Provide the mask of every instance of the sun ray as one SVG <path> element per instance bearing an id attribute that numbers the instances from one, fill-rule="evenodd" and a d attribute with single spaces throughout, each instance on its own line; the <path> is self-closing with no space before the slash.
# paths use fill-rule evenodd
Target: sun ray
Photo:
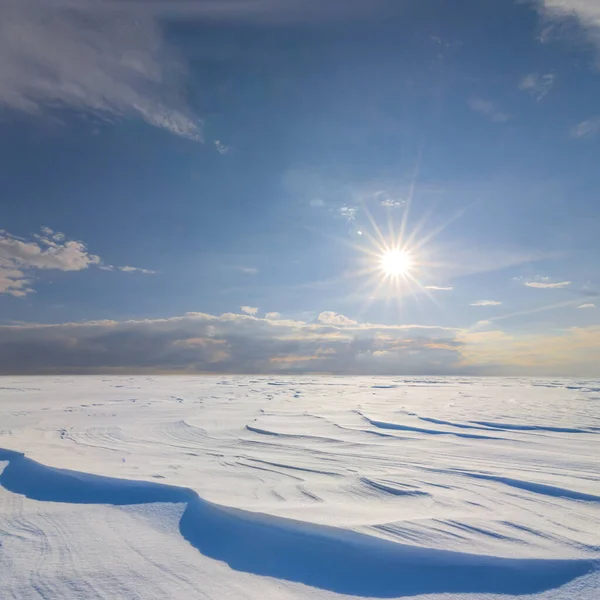
<path id="1" fill-rule="evenodd" d="M 424 147 L 424 142 L 422 142 L 419 148 L 412 179 L 410 183 L 409 190 L 400 228 L 399 235 L 400 240 L 404 239 L 407 226 L 408 226 L 408 219 L 420 172 Z"/>

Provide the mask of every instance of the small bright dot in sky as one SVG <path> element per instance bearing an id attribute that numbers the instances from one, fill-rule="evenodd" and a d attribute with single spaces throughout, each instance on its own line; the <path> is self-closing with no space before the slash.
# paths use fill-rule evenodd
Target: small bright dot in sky
<path id="1" fill-rule="evenodd" d="M 403 250 L 394 249 L 385 251 L 381 257 L 381 268 L 386 275 L 393 277 L 404 276 L 409 273 L 413 266 L 413 260 L 410 254 Z"/>

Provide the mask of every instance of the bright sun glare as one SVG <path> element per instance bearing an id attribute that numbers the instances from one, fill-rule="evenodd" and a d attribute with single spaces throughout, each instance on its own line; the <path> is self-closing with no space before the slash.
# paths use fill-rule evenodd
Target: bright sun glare
<path id="1" fill-rule="evenodd" d="M 391 277 L 395 277 L 406 276 L 411 270 L 414 264 L 411 255 L 406 251 L 398 249 L 391 249 L 384 252 L 381 257 L 381 269 L 386 276 Z"/>

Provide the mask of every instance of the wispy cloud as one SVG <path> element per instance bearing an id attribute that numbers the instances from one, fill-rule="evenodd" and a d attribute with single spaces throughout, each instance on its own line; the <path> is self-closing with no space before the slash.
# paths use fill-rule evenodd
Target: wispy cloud
<path id="1" fill-rule="evenodd" d="M 348 221 L 351 222 L 355 220 L 358 212 L 358 207 L 352 206 L 343 206 L 339 208 L 339 214 L 343 217 Z"/>
<path id="2" fill-rule="evenodd" d="M 512 117 L 510 115 L 502 111 L 494 102 L 478 97 L 473 97 L 468 102 L 469 107 L 474 111 L 481 114 L 491 120 L 491 121 L 500 123 L 509 121 Z"/>
<path id="3" fill-rule="evenodd" d="M 390 198 L 386 198 L 386 199 L 380 201 L 380 205 L 387 208 L 400 208 L 404 206 L 405 206 L 406 202 L 402 200 L 395 200 Z"/>
<path id="4" fill-rule="evenodd" d="M 572 284 L 570 281 L 554 282 L 555 283 L 548 282 L 530 281 L 523 284 L 528 287 L 536 288 L 541 289 L 559 289 L 564 288 Z"/>
<path id="5" fill-rule="evenodd" d="M 579 301 L 575 300 L 571 300 L 558 303 L 554 303 L 549 305 L 545 305 L 518 311 L 493 317 L 489 317 L 489 321 L 496 322 L 511 319 L 513 318 L 527 316 L 543 312 L 555 310 L 563 308 L 575 306 Z"/>
<path id="6" fill-rule="evenodd" d="M 341 314 L 336 313 L 332 311 L 324 311 L 319 314 L 318 319 L 317 317 L 318 322 L 328 325 L 343 326 L 352 326 L 357 325 L 357 322 Z"/>
<path id="7" fill-rule="evenodd" d="M 135 272 L 143 274 L 156 274 L 156 271 L 155 271 L 148 269 L 129 266 L 122 266 L 117 269 L 123 272 L 131 273 Z"/>
<path id="8" fill-rule="evenodd" d="M 424 289 L 435 291 L 452 291 L 453 287 L 450 286 L 446 287 L 431 285 L 429 286 L 424 286 Z"/>
<path id="9" fill-rule="evenodd" d="M 528 92 L 534 96 L 539 103 L 551 90 L 555 82 L 555 75 L 551 73 L 541 75 L 537 73 L 533 73 L 524 76 L 521 80 L 519 84 L 520 89 Z"/>
<path id="10" fill-rule="evenodd" d="M 402 198 L 396 196 L 391 195 L 387 190 L 378 190 L 373 193 L 373 199 L 377 202 L 383 207 L 388 208 L 400 208 L 406 206 L 406 200 Z"/>
<path id="11" fill-rule="evenodd" d="M 537 275 L 534 279 L 530 280 L 519 278 L 516 279 L 522 281 L 525 286 L 533 288 L 544 289 L 561 289 L 570 286 L 572 282 L 568 281 L 552 281 L 550 277 L 545 276 Z"/>
<path id="12" fill-rule="evenodd" d="M 199 123 L 185 106 L 182 93 L 185 79 L 185 68 L 176 55 L 170 51 L 163 38 L 157 15 L 149 11 L 134 10 L 137 3 L 112 3 L 99 0 L 59 0 L 55 2 L 41 2 L 33 0 L 2 0 L 2 14 L 0 28 L 0 107 L 32 115 L 41 115 L 54 108 L 68 108 L 95 114 L 104 118 L 138 117 L 152 125 L 192 139 L 200 139 Z"/>
<path id="13" fill-rule="evenodd" d="M 477 307 L 481 307 L 496 306 L 502 305 L 502 301 L 486 300 L 480 300 L 475 302 L 471 303 L 471 306 Z"/>
<path id="14" fill-rule="evenodd" d="M 278 312 L 272 311 L 274 312 L 270 312 L 266 313 L 265 318 L 265 319 L 270 320 L 278 320 L 282 318 L 282 315 Z"/>
<path id="15" fill-rule="evenodd" d="M 585 303 L 587 304 L 583 304 L 577 307 L 579 309 L 592 309 L 596 308 L 596 305 L 592 303 Z"/>
<path id="16" fill-rule="evenodd" d="M 576 17 L 586 31 L 592 41 L 600 44 L 600 4 L 595 0 L 540 0 L 537 4 L 548 19 L 552 20 Z"/>
<path id="17" fill-rule="evenodd" d="M 219 153 L 219 154 L 223 155 L 229 153 L 230 151 L 230 147 L 226 145 L 222 142 L 219 140 L 215 140 L 214 143 L 215 147 Z"/>
<path id="18" fill-rule="evenodd" d="M 240 310 L 244 313 L 251 316 L 255 316 L 258 312 L 258 307 L 253 307 L 245 305 L 240 307 Z"/>
<path id="19" fill-rule="evenodd" d="M 448 258 L 440 261 L 436 264 L 444 270 L 444 276 L 447 280 L 483 273 L 489 273 L 526 264 L 558 257 L 558 253 L 545 253 L 517 247 L 486 247 L 480 245 L 476 248 L 467 246 L 456 248 Z"/>
<path id="20" fill-rule="evenodd" d="M 581 122 L 575 126 L 571 130 L 571 136 L 575 138 L 590 138 L 594 137 L 600 133 L 600 116 L 596 116 Z"/>
<path id="21" fill-rule="evenodd" d="M 96 266 L 103 270 L 109 271 L 120 270 L 126 272 L 154 273 L 153 271 L 132 267 L 119 267 L 103 264 L 99 256 L 89 253 L 86 244 L 80 241 L 67 240 L 64 233 L 54 231 L 47 227 L 42 227 L 39 234 L 35 234 L 29 238 L 18 237 L 0 229 L 0 294 L 8 294 L 14 296 L 21 297 L 33 292 L 36 271 L 46 270 L 69 271 L 80 271 L 92 266 Z"/>
<path id="22" fill-rule="evenodd" d="M 105 120 L 134 117 L 175 134 L 195 140 L 201 140 L 201 123 L 186 103 L 187 67 L 182 57 L 167 40 L 163 30 L 166 22 L 205 18 L 267 20 L 271 22 L 278 21 L 365 17 L 370 14 L 373 2 L 357 0 L 324 4 L 318 0 L 152 0 L 1 0 L 0 39 L 0 108 L 38 116 L 58 108 L 67 108 L 96 115 Z M 218 140 L 214 145 L 221 154 L 230 149 Z"/>
<path id="23" fill-rule="evenodd" d="M 475 325 L 470 328 L 470 331 L 475 331 L 488 327 L 493 324 L 493 322 L 489 320 L 480 320 L 475 323 Z"/>

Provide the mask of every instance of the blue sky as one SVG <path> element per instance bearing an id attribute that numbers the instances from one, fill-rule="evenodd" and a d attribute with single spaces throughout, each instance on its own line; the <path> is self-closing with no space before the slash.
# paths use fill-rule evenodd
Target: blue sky
<path id="1" fill-rule="evenodd" d="M 50 6 L 35 0 L 2 0 L 0 31 L 0 118 L 3 194 L 0 228 L 0 372 L 190 371 L 238 372 L 315 371 L 353 373 L 600 375 L 599 229 L 600 139 L 600 8 L 594 0 L 491 1 L 392 0 L 315 2 L 200 0 L 174 3 L 61 1 Z M 410 254 L 410 272 L 392 278 L 380 269 L 382 252 L 396 245 Z"/>

